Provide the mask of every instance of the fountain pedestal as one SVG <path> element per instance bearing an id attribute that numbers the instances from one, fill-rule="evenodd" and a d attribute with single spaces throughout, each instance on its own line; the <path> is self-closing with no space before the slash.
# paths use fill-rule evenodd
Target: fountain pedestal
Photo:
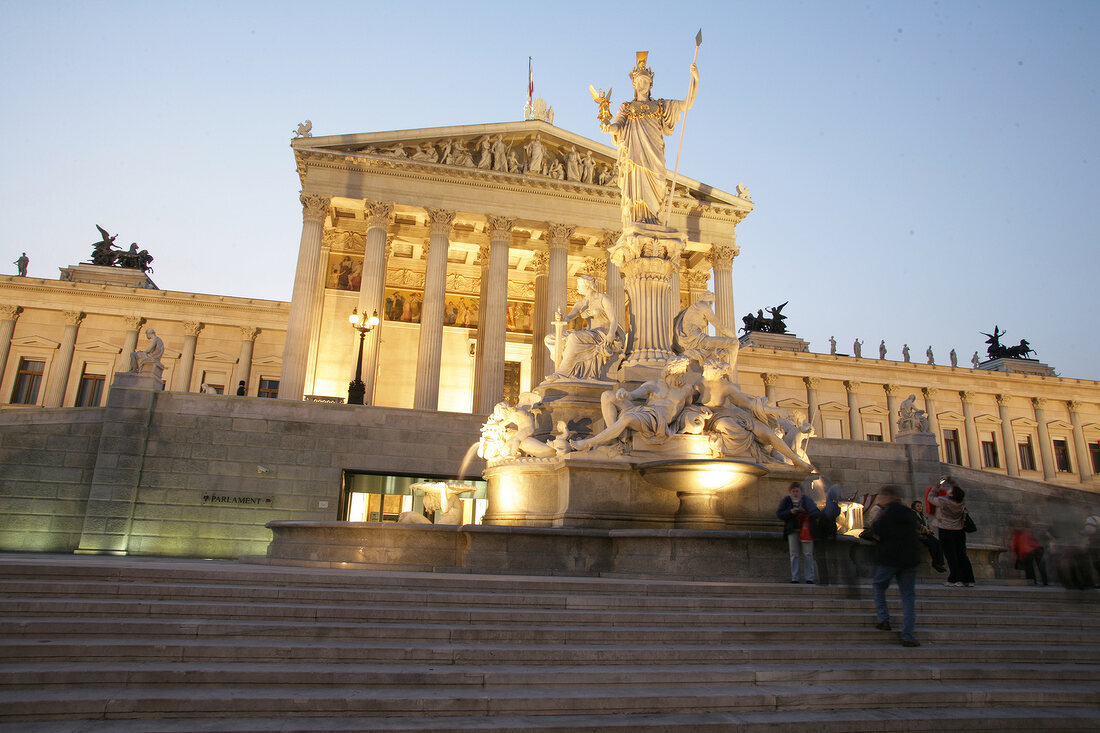
<path id="1" fill-rule="evenodd" d="M 766 469 L 758 464 L 745 461 L 702 459 L 675 459 L 639 465 L 638 471 L 648 481 L 664 489 L 675 492 L 679 500 L 679 507 L 675 516 L 675 527 L 679 529 L 725 529 L 728 523 L 719 511 L 719 495 L 726 492 L 752 491 L 759 477 L 767 473 Z"/>

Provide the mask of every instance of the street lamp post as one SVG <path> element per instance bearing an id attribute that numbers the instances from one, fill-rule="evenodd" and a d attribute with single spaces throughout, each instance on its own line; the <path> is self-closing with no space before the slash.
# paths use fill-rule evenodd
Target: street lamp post
<path id="1" fill-rule="evenodd" d="M 348 398 L 348 404 L 364 405 L 365 385 L 361 378 L 362 372 L 363 351 L 365 335 L 378 325 L 379 319 L 376 310 L 369 318 L 362 314 L 357 314 L 357 307 L 349 316 L 349 322 L 359 333 L 360 337 L 355 378 L 349 385 Z"/>

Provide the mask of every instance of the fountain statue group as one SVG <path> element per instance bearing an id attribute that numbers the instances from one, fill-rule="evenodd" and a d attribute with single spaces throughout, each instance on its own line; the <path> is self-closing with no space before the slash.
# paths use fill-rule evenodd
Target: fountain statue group
<path id="1" fill-rule="evenodd" d="M 646 485 L 675 491 L 680 500 L 675 526 L 714 528 L 724 527 L 715 490 L 749 489 L 761 475 L 800 479 L 813 471 L 806 449 L 814 430 L 804 416 L 742 391 L 735 375 L 740 343 L 733 328 L 716 317 L 713 293 L 704 293 L 677 313 L 673 282 L 688 236 L 669 224 L 676 171 L 669 186 L 665 162 L 665 139 L 694 104 L 699 83 L 698 67 L 691 64 L 688 92 L 684 100 L 654 99 L 646 52 L 639 52 L 630 75 L 635 99 L 623 103 L 612 118 L 609 94 L 594 93 L 601 127 L 618 147 L 617 167 L 623 230 L 608 254 L 619 270 L 630 305 L 629 324 L 620 323 L 613 301 L 590 275 L 577 277 L 578 300 L 567 313 L 554 313 L 553 332 L 544 339 L 554 364 L 553 373 L 513 404 L 498 402 L 482 428 L 478 452 L 485 461 L 490 494 L 486 523 L 573 526 L 651 526 L 666 509 Z M 739 478 L 721 479 L 719 487 L 698 487 L 701 471 L 714 473 L 722 467 Z M 782 332 L 781 306 L 769 310 L 777 332 Z"/>

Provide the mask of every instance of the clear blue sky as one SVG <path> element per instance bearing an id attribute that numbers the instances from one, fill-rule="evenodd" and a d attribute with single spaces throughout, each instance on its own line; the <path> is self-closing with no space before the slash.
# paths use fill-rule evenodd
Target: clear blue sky
<path id="1" fill-rule="evenodd" d="M 726 191 L 748 184 L 757 208 L 738 229 L 742 254 L 734 266 L 737 315 L 786 301 L 789 327 L 821 351 L 832 334 L 846 353 L 857 336 L 872 355 L 883 337 L 895 359 L 906 341 L 919 361 L 930 344 L 942 364 L 954 346 L 965 365 L 995 324 L 1008 331 L 1006 343 L 1024 338 L 1064 376 L 1100 379 L 1097 289 L 1100 231 L 1100 2 L 892 2 L 552 3 L 2 2 L 0 85 L 7 124 L 0 188 L 8 262 L 27 250 L 31 276 L 56 278 L 59 268 L 89 259 L 98 223 L 153 253 L 156 283 L 166 289 L 289 300 L 301 225 L 297 178 L 288 144 L 297 123 L 309 117 L 317 136 L 521 119 L 529 55 L 534 57 L 536 92 L 554 106 L 559 127 L 603 141 L 586 86 L 615 87 L 614 104 L 626 98 L 634 51 L 649 49 L 657 96 L 683 98 L 696 29 L 703 27 L 700 94 L 688 122 L 681 169 L 685 174 Z"/>

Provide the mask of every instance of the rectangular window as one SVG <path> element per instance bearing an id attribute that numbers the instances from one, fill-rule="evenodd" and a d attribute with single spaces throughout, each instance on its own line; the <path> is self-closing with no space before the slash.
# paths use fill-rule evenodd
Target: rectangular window
<path id="1" fill-rule="evenodd" d="M 79 385 L 76 397 L 75 406 L 80 407 L 96 407 L 100 406 L 105 383 L 105 375 L 90 373 L 85 370 L 82 374 Z"/>
<path id="2" fill-rule="evenodd" d="M 1089 450 L 1092 466 L 1092 472 L 1095 474 L 1100 474 L 1100 442 L 1089 443 Z"/>
<path id="3" fill-rule="evenodd" d="M 843 428 L 841 419 L 829 418 L 824 419 L 825 437 L 828 438 L 834 438 L 839 439 L 843 438 Z"/>
<path id="4" fill-rule="evenodd" d="M 1029 471 L 1036 471 L 1032 441 L 1030 436 L 1026 436 L 1026 438 L 1018 443 L 1019 458 L 1020 464 L 1020 470 Z"/>
<path id="5" fill-rule="evenodd" d="M 1056 467 L 1058 472 L 1068 473 L 1072 471 L 1067 441 L 1063 439 L 1054 439 L 1053 444 Z"/>
<path id="6" fill-rule="evenodd" d="M 345 470 L 343 474 L 343 488 L 337 516 L 341 521 L 362 522 L 397 522 L 403 513 L 410 512 L 421 515 L 431 523 L 462 524 L 480 524 L 487 507 L 487 483 L 483 481 L 467 481 L 432 479 L 398 475 L 371 474 Z M 448 494 L 448 511 L 443 513 L 438 488 L 442 483 L 455 487 Z"/>
<path id="7" fill-rule="evenodd" d="M 868 441 L 883 442 L 882 426 L 881 423 L 868 423 L 865 425 L 866 435 L 866 440 Z"/>
<path id="8" fill-rule="evenodd" d="M 983 467 L 988 468 L 999 468 L 999 456 L 996 445 L 995 438 L 990 434 L 983 437 L 981 444 L 983 460 Z"/>
<path id="9" fill-rule="evenodd" d="M 943 432 L 946 462 L 957 465 L 962 465 L 961 456 L 961 450 L 958 430 L 954 429 L 945 429 Z"/>
<path id="10" fill-rule="evenodd" d="M 276 398 L 278 394 L 279 380 L 269 379 L 271 378 L 261 377 L 260 380 L 257 396 L 263 398 Z"/>
<path id="11" fill-rule="evenodd" d="M 21 358 L 11 399 L 11 404 L 26 404 L 31 405 L 36 404 L 44 370 L 45 361 Z"/>
<path id="12" fill-rule="evenodd" d="M 201 391 L 207 394 L 216 394 L 221 395 L 225 393 L 225 374 L 218 372 L 208 372 L 204 371 L 203 375 Z"/>

